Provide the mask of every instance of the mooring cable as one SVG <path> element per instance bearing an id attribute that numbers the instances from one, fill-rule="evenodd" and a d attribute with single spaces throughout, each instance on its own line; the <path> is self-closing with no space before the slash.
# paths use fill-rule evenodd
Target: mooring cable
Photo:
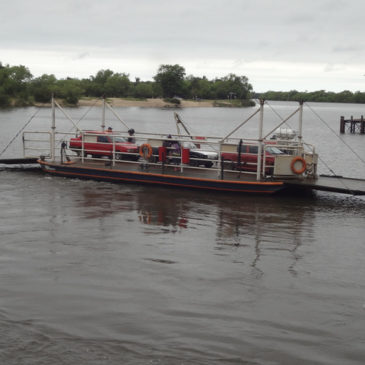
<path id="1" fill-rule="evenodd" d="M 334 129 L 330 127 L 328 123 L 316 112 L 313 109 L 307 102 L 305 103 L 315 116 L 323 123 L 324 123 L 331 132 L 346 146 L 347 146 L 352 153 L 364 164 L 365 164 L 365 162 L 350 145 L 340 138 L 340 136 L 336 133 Z M 338 178 L 338 180 L 346 189 L 351 190 L 339 176 L 321 159 L 320 159 L 322 163 L 326 164 L 325 165 L 329 170 L 329 171 L 333 173 L 334 177 Z"/>
<path id="2" fill-rule="evenodd" d="M 0 158 L 3 154 L 9 147 L 19 135 L 28 125 L 34 118 L 40 110 L 39 107 L 36 111 L 25 124 L 16 134 L 7 145 L 0 153 Z"/>
<path id="3" fill-rule="evenodd" d="M 76 126 L 78 126 L 81 121 L 85 118 L 90 111 L 96 104 L 99 100 L 100 99 L 96 99 L 94 102 L 79 119 L 76 123 Z M 67 134 L 71 133 L 74 129 L 75 127 L 73 126 L 69 131 L 63 134 L 65 136 Z M 57 147 L 62 143 L 62 139 L 57 143 Z"/>
<path id="4" fill-rule="evenodd" d="M 282 122 L 285 119 L 277 112 L 276 111 L 270 104 L 271 103 L 267 103 L 269 102 L 265 100 L 265 104 L 269 106 L 269 107 L 274 113 L 275 114 L 279 117 Z M 290 129 L 293 129 L 288 122 L 287 120 L 285 123 Z"/>
<path id="5" fill-rule="evenodd" d="M 307 102 L 305 103 L 313 113 L 314 114 L 318 117 L 320 121 L 322 121 L 341 142 L 348 147 L 355 156 L 357 156 L 360 161 L 364 164 L 365 164 L 365 160 L 363 160 L 360 156 L 350 145 L 340 138 L 340 136 L 331 128 L 327 122 L 323 119 L 312 109 L 310 105 Z"/>
<path id="6" fill-rule="evenodd" d="M 187 122 L 182 119 L 180 115 L 178 115 L 179 119 L 185 124 L 188 129 L 189 133 L 193 132 L 192 133 L 190 136 L 193 140 L 194 138 L 194 134 L 195 136 L 199 135 L 199 132 L 195 133 L 196 131 L 195 129 L 190 126 Z M 207 142 L 203 144 L 210 146 L 209 147 L 213 150 L 213 151 L 218 152 L 216 148 L 214 146 L 212 142 Z"/>

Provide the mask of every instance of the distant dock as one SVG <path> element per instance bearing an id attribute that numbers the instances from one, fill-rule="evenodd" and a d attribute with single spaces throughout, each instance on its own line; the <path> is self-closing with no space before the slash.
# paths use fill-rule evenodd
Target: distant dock
<path id="1" fill-rule="evenodd" d="M 365 134 L 365 120 L 363 116 L 360 117 L 362 118 L 354 119 L 352 115 L 350 119 L 345 119 L 345 117 L 341 115 L 340 124 L 340 133 L 343 134 L 347 131 L 353 134 L 356 133 Z"/>

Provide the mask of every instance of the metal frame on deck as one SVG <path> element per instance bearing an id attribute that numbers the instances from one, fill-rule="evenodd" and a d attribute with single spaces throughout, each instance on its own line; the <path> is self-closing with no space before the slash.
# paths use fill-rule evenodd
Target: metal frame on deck
<path id="1" fill-rule="evenodd" d="M 217 172 L 217 176 L 224 180 L 224 172 L 234 173 L 240 176 L 244 174 L 251 175 L 256 174 L 256 181 L 262 181 L 267 179 L 267 173 L 266 154 L 269 147 L 265 142 L 267 138 L 297 113 L 299 113 L 299 133 L 296 141 L 291 141 L 282 146 L 294 156 L 300 156 L 304 158 L 306 154 L 315 154 L 314 148 L 304 143 L 302 138 L 303 110 L 303 103 L 300 103 L 299 107 L 286 118 L 279 123 L 270 132 L 265 135 L 263 133 L 264 117 L 264 109 L 265 101 L 260 99 L 260 107 L 224 137 L 205 136 L 204 139 L 193 137 L 175 112 L 175 118 L 177 122 L 178 135 L 174 135 L 173 139 L 180 142 L 189 141 L 200 145 L 205 146 L 209 149 L 217 151 L 219 157 L 214 162 L 214 168 Z M 73 125 L 77 132 L 82 135 L 82 142 L 79 155 L 82 163 L 91 160 L 95 160 L 100 161 L 100 158 L 92 158 L 85 156 L 85 138 L 89 133 L 86 131 L 82 131 L 64 109 L 52 98 L 52 123 L 50 132 L 23 132 L 23 138 L 24 142 L 23 149 L 24 156 L 30 157 L 28 152 L 32 153 L 36 151 L 41 155 L 55 163 L 57 156 L 57 148 L 61 143 L 63 149 L 66 145 L 62 143 L 66 137 L 75 135 L 74 133 L 56 132 L 56 116 L 55 109 L 58 108 Z M 256 172 L 248 171 L 226 169 L 222 160 L 222 153 L 227 146 L 231 145 L 233 149 L 241 142 L 258 146 Z M 256 140 L 252 139 L 245 139 L 233 138 L 232 135 L 240 129 L 253 118 L 259 113 L 258 137 Z M 27 143 L 36 142 L 36 139 L 31 140 L 28 135 L 32 133 L 36 134 L 47 133 L 49 137 L 49 148 L 40 147 L 38 148 L 28 146 Z M 135 137 L 141 144 L 146 143 L 150 140 L 157 140 L 162 142 L 168 140 L 166 135 L 150 133 L 138 133 Z M 163 169 L 167 165 L 174 166 L 174 164 L 167 164 L 162 161 L 151 161 L 142 157 L 137 161 L 123 161 L 123 163 L 143 165 L 159 166 Z M 101 129 L 105 132 L 105 110 L 107 106 L 128 131 L 128 126 L 104 99 L 102 111 L 102 118 Z M 187 166 L 190 169 L 205 169 L 207 168 L 190 166 L 182 163 L 183 159 L 182 148 L 179 155 L 173 157 L 181 163 L 174 167 L 178 167 L 182 173 Z M 110 165 L 114 168 L 122 162 L 116 159 L 115 139 L 113 139 L 112 151 Z M 114 137 L 128 137 L 127 132 L 112 132 Z M 180 122 L 187 134 L 181 134 L 178 125 Z M 68 150 L 69 157 L 76 157 L 73 152 Z M 280 140 L 276 147 L 281 148 Z M 45 139 L 37 142 L 46 143 Z M 275 177 L 275 171 L 273 176 L 271 173 L 270 177 Z M 93 136 L 97 136 L 97 133 L 92 133 Z M 95 152 L 101 152 L 96 149 Z M 304 151 L 309 148 L 308 152 Z"/>

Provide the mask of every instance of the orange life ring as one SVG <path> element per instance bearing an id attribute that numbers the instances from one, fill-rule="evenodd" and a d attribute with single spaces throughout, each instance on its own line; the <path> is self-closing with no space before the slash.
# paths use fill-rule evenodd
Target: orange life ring
<path id="1" fill-rule="evenodd" d="M 301 174 L 306 170 L 306 161 L 301 157 L 298 156 L 294 158 L 293 159 L 290 166 L 293 173 L 300 175 Z M 302 166 L 300 169 L 297 169 L 295 166 L 295 165 L 297 162 L 301 162 Z"/>
<path id="2" fill-rule="evenodd" d="M 146 159 L 149 159 L 152 155 L 153 152 L 152 149 L 151 145 L 147 143 L 140 145 L 140 147 L 139 152 L 140 156 Z M 145 152 L 146 150 L 147 148 L 147 153 Z"/>

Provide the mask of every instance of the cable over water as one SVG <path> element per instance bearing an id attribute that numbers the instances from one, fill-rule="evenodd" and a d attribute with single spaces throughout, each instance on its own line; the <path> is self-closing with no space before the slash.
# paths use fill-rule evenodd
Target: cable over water
<path id="1" fill-rule="evenodd" d="M 308 103 L 306 103 L 306 104 L 311 111 L 312 111 L 315 116 L 317 116 L 320 121 L 325 124 L 330 131 L 346 146 L 347 146 L 352 153 L 364 164 L 365 164 L 365 160 L 361 158 L 361 156 L 347 143 L 342 139 L 340 137 L 329 125 L 324 119 L 319 116 L 319 114 L 314 111 Z"/>
<path id="2" fill-rule="evenodd" d="M 0 158 L 10 146 L 16 139 L 19 135 L 29 124 L 34 118 L 38 113 L 40 110 L 41 109 L 37 109 L 36 111 L 25 124 L 15 135 L 5 147 L 0 153 Z"/>

